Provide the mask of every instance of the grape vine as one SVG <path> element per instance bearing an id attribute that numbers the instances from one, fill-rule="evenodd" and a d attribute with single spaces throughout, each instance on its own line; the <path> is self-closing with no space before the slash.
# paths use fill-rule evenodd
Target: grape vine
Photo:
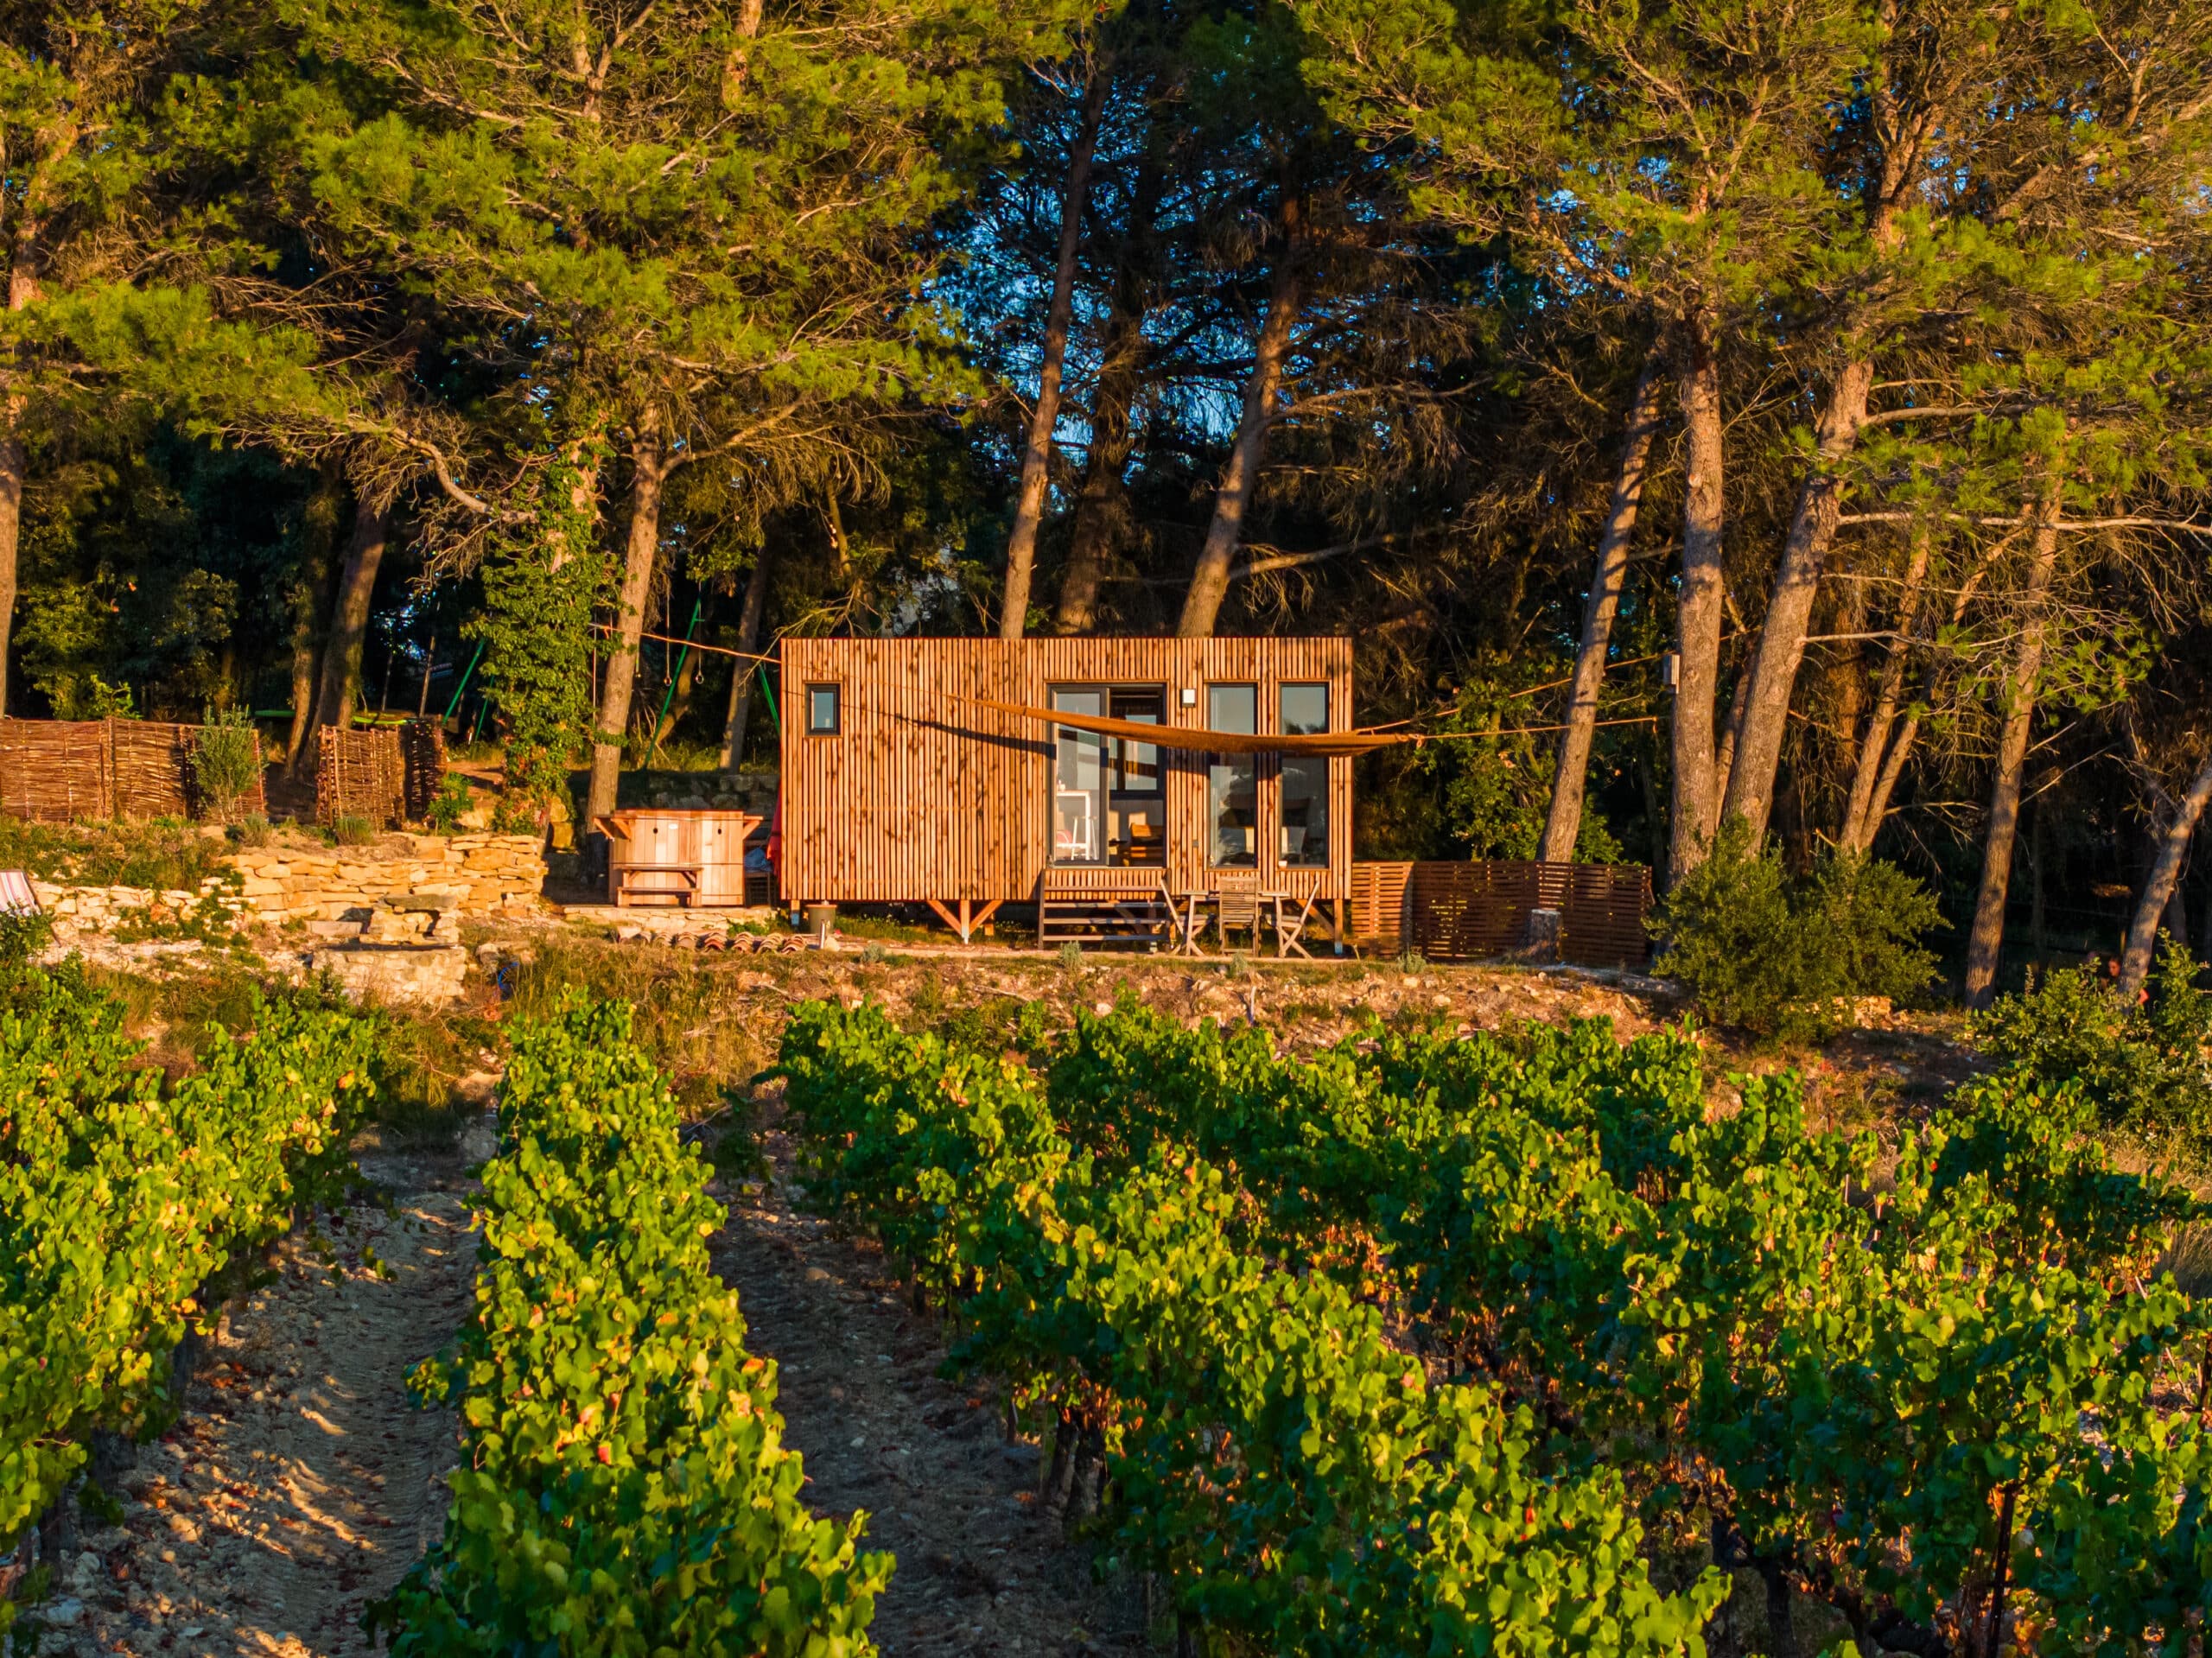
<path id="1" fill-rule="evenodd" d="M 1485 1610 L 1448 1634 L 1436 1608 L 1493 1605 L 1436 1556 L 1408 1564 L 1444 1490 L 1455 1515 L 1495 1517 L 1520 1499 L 1480 1471 L 1499 1464 L 1618 1517 L 1547 1538 L 1599 1621 L 1640 1591 L 1601 1539 L 1705 1532 L 1716 1558 L 1758 1569 L 1781 1619 L 1799 1591 L 1836 1606 L 1859 1642 L 1959 1639 L 1993 1600 L 2000 1557 L 2020 1649 L 2183 1652 L 2207 1612 L 2206 1456 L 2200 1370 L 2212 1319 L 2153 1265 L 2196 1202 L 2108 1164 L 2073 1092 L 2015 1074 L 1979 1079 L 1898 1143 L 1809 1131 L 1794 1077 L 1733 1078 L 1719 1099 L 1693 1039 L 1671 1032 L 1622 1044 L 1601 1021 L 1461 1039 L 1376 1030 L 1308 1060 L 1282 1058 L 1262 1031 L 1195 1030 L 1128 1004 L 1052 1044 L 1046 1084 L 1018 1064 L 902 1035 L 871 1009 L 804 1008 L 787 1032 L 783 1067 L 820 1197 L 877 1231 L 958 1320 L 964 1361 L 999 1371 L 1107 1458 L 1116 1547 L 1173 1578 L 1186 1612 L 1300 1650 L 1408 1641 L 1414 1617 L 1447 1649 L 1525 1638 L 1523 1626 Z M 1660 1650 L 1711 1610 L 1700 1587 L 1642 1620 Z"/>
<path id="2" fill-rule="evenodd" d="M 865 1632 L 893 1565 L 889 1555 L 858 1552 L 865 1515 L 841 1524 L 813 1517 L 803 1503 L 800 1457 L 783 1446 L 772 1364 L 746 1353 L 737 1298 L 713 1273 L 706 1245 L 724 1217 L 703 1190 L 709 1171 L 677 1139 L 677 1107 L 664 1080 L 631 1038 L 627 1007 L 571 1001 L 555 1019 L 518 1028 L 499 1099 L 502 1153 L 482 1171 L 483 1256 L 474 1315 L 455 1351 L 420 1367 L 416 1391 L 459 1402 L 467 1443 L 442 1540 L 367 1620 L 399 1655 L 558 1652 L 574 1658 L 856 1658 L 873 1650 Z"/>
<path id="3" fill-rule="evenodd" d="M 60 1496 L 85 1461 L 92 1429 L 140 1436 L 174 1413 L 168 1357 L 198 1315 L 206 1286 L 234 1256 L 283 1232 L 296 1210 L 332 1195 L 347 1168 L 347 1132 L 370 1095 L 371 1028 L 346 1013 L 283 1001 L 257 1001 L 244 1039 L 213 1032 L 200 1069 L 172 1084 L 122 1032 L 121 1006 L 67 970 L 29 975 L 0 1019 L 0 1542 L 10 1542 Z M 16 1604 L 0 1601 L 0 1632 L 13 1624 Z"/>

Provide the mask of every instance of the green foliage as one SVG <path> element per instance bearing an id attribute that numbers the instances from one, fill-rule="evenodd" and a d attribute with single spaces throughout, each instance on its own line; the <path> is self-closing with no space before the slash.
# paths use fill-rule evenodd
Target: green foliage
<path id="1" fill-rule="evenodd" d="M 448 773 L 442 780 L 438 791 L 430 803 L 427 816 L 429 826 L 439 833 L 452 834 L 460 831 L 462 818 L 473 809 L 473 793 L 467 781 L 459 775 Z"/>
<path id="2" fill-rule="evenodd" d="M 787 1026 L 781 1066 L 817 1196 L 877 1232 L 954 1314 L 964 1363 L 996 1370 L 1058 1416 L 1057 1444 L 1094 1446 L 1113 1477 L 1109 1554 L 1164 1574 L 1179 1610 L 1257 1650 L 1349 1655 L 1385 1651 L 1685 1653 L 1701 1650 L 1696 1631 L 1726 1592 L 1717 1572 L 1676 1598 L 1652 1588 L 1616 1474 L 1554 1464 L 1529 1415 L 1485 1385 L 1440 1384 L 1388 1340 L 1379 1311 L 1325 1273 L 1300 1274 L 1249 1236 L 1249 1201 L 1229 1170 L 1169 1140 L 1094 1153 L 1056 1127 L 1068 1085 L 1056 1068 L 1050 1098 L 1031 1072 L 1001 1058 L 902 1036 L 877 1010 L 808 1003 Z"/>
<path id="3" fill-rule="evenodd" d="M 2168 1415 L 2167 1389 L 2190 1389 L 2212 1318 L 2151 1263 L 2203 1206 L 2180 1191 L 2117 1170 L 2092 1140 L 2079 1094 L 2009 1074 L 1974 1083 L 1888 1153 L 1889 1179 L 1875 1185 L 1876 1138 L 1808 1134 L 1794 1077 L 1737 1078 L 1740 1109 L 1709 1120 L 1699 1048 L 1673 1032 L 1619 1044 L 1599 1021 L 1476 1038 L 1373 1032 L 1311 1062 L 1278 1058 L 1265 1032 L 1182 1025 L 1132 1005 L 1078 1021 L 1041 1088 L 1027 1070 L 894 1034 L 878 1013 L 809 1004 L 789 1027 L 784 1066 L 817 1194 L 877 1232 L 957 1321 L 966 1362 L 994 1368 L 1103 1446 L 1116 1482 L 1112 1546 L 1172 1574 L 1179 1604 L 1268 1650 L 1338 1650 L 1330 1630 L 1382 1650 L 1537 1652 L 1541 1598 L 1484 1599 L 1469 1577 L 1407 1570 L 1424 1492 L 1460 1480 L 1459 1536 L 1483 1536 L 1494 1458 L 1537 1483 L 1520 1544 L 1580 1566 L 1580 1593 L 1604 1592 L 1611 1545 L 1643 1522 L 1739 1534 L 1752 1554 L 1867 1623 L 1894 1616 L 1923 1623 L 1987 1586 L 1993 1503 L 2008 1486 L 2018 1504 L 2011 1588 L 2024 1627 L 2063 1633 L 2054 1650 L 2151 1650 L 2206 1606 L 2212 1441 L 2194 1418 Z M 1395 1463 L 1425 1418 L 1487 1394 L 1515 1407 L 1502 1438 L 1468 1432 L 1414 1477 Z M 1482 1383 L 1361 1389 L 1367 1318 L 1380 1312 L 1434 1369 Z M 1593 1464 L 1635 1498 L 1618 1519 L 1552 1533 Z M 1443 1586 L 1482 1621 L 1479 1637 L 1440 1617 L 1418 1648 L 1395 1625 Z M 1277 1560 L 1332 1560 L 1302 1599 L 1274 1599 Z M 1357 1470 L 1328 1453 L 1360 1435 L 1376 1460 Z M 1681 1600 L 1643 1626 L 1646 1641 L 1680 1629 Z M 1413 1603 L 1372 1610 L 1370 1571 Z M 1320 1553 L 1331 1524 L 1372 1545 Z M 1551 1437 L 1521 1440 L 1540 1409 Z"/>
<path id="4" fill-rule="evenodd" d="M 535 828 L 545 806 L 566 788 L 569 772 L 587 752 L 593 718 L 589 693 L 592 608 L 603 599 L 607 573 L 605 558 L 597 551 L 588 496 L 579 499 L 579 461 L 572 456 L 554 467 L 541 497 L 543 516 L 525 528 L 503 535 L 484 571 L 485 611 L 472 630 L 486 645 L 481 676 L 499 712 L 505 733 L 505 785 L 498 816 L 501 829 Z"/>
<path id="5" fill-rule="evenodd" d="M 52 943 L 54 926 L 54 917 L 43 912 L 0 908 L 0 981 L 11 984 L 19 981 L 28 968 Z"/>
<path id="6" fill-rule="evenodd" d="M 331 833 L 335 844 L 341 846 L 364 846 L 372 844 L 378 839 L 379 829 L 374 820 L 365 816 L 348 814 L 340 816 L 331 826 Z"/>
<path id="7" fill-rule="evenodd" d="M 483 1170 L 484 1255 L 474 1316 L 455 1353 L 421 1367 L 416 1386 L 460 1405 L 467 1443 L 442 1541 L 367 1618 L 371 1630 L 389 1632 L 394 1656 L 556 1651 L 585 1658 L 649 1653 L 688 1658 L 785 1658 L 873 1651 L 864 1632 L 892 1568 L 888 1555 L 858 1553 L 864 1514 L 840 1524 L 809 1515 L 799 1457 L 782 1445 L 772 1366 L 745 1353 L 737 1299 L 712 1272 L 707 1244 L 724 1215 L 702 1191 L 709 1172 L 694 1149 L 678 1144 L 676 1099 L 631 1039 L 626 1009 L 571 999 L 556 1019 L 520 1028 L 500 1097 L 501 1155 Z"/>
<path id="8" fill-rule="evenodd" d="M 2005 996 L 1972 1019 L 1970 1029 L 1976 1045 L 2033 1085 L 2050 1089 L 2076 1088 L 2101 1123 L 2156 1142 L 2183 1142 L 2199 1157 L 2212 1148 L 2212 994 L 2196 988 L 2201 969 L 2183 945 L 2165 937 L 2144 988 L 2133 1001 L 2124 1001 L 2115 986 L 2088 967 L 2048 971 L 2020 994 Z"/>
<path id="9" fill-rule="evenodd" d="M 54 718 L 66 721 L 94 721 L 113 718 L 136 719 L 138 715 L 133 692 L 127 684 L 110 685 L 96 671 L 88 670 L 80 676 L 48 674 L 36 682 L 48 696 Z"/>
<path id="10" fill-rule="evenodd" d="M 267 846 L 273 837 L 273 827 L 269 818 L 263 813 L 248 813 L 230 829 L 230 838 L 243 846 L 257 848 Z"/>
<path id="11" fill-rule="evenodd" d="M 1541 846 L 1557 763 L 1555 735 L 1522 729 L 1545 722 L 1532 717 L 1530 691 L 1561 671 L 1556 660 L 1522 654 L 1480 663 L 1456 694 L 1455 705 L 1438 727 L 1440 734 L 1466 734 L 1450 741 L 1426 743 L 1417 752 L 1416 765 L 1442 781 L 1446 822 L 1475 858 L 1535 860 Z M 1619 862 L 1623 852 L 1594 806 L 1586 804 L 1574 854 L 1576 862 Z"/>
<path id="12" fill-rule="evenodd" d="M 1739 819 L 1725 827 L 1710 857 L 1669 893 L 1649 924 L 1662 947 L 1661 969 L 1690 987 L 1700 1007 L 1721 1024 L 1789 1039 L 1819 1039 L 1847 1018 L 1849 1000 L 1876 995 L 1904 1003 L 1924 993 L 1935 974 L 1935 956 L 1918 943 L 1924 932 L 1944 924 L 1934 899 L 1910 877 L 1885 862 L 1827 851 L 1807 879 L 1791 879 L 1773 846 L 1753 848 Z"/>
<path id="13" fill-rule="evenodd" d="M 241 1039 L 211 1031 L 198 1070 L 171 1084 L 121 1035 L 119 1004 L 72 972 L 35 975 L 0 1013 L 0 1540 L 11 1541 L 55 1497 L 83 1462 L 90 1429 L 142 1435 L 174 1411 L 165 1358 L 202 1307 L 196 1297 L 231 1258 L 281 1233 L 295 1209 L 334 1197 L 348 1166 L 346 1135 L 369 1096 L 370 1026 L 347 1014 L 291 1001 L 255 1001 L 251 1032 Z M 13 1619 L 15 1605 L 0 1602 L 0 1630 Z"/>
<path id="14" fill-rule="evenodd" d="M 209 707 L 192 739 L 191 778 L 208 812 L 225 822 L 235 815 L 238 802 L 260 782 L 264 760 L 260 734 L 247 709 L 220 709 Z"/>

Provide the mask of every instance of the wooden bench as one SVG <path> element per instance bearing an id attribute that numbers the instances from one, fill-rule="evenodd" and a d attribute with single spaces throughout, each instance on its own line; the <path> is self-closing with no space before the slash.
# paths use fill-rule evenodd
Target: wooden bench
<path id="1" fill-rule="evenodd" d="M 697 907 L 703 868 L 697 864 L 614 864 L 610 870 L 617 908 L 632 907 L 639 899 L 649 899 L 651 907 L 668 907 L 662 900 L 674 899 L 674 907 L 685 908 Z"/>

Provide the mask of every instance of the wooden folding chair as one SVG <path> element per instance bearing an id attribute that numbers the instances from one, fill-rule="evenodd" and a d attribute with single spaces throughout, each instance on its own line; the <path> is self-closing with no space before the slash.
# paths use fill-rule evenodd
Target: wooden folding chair
<path id="1" fill-rule="evenodd" d="M 1272 906 L 1279 958 L 1284 958 L 1293 952 L 1302 957 L 1312 959 L 1302 943 L 1302 936 L 1317 901 L 1319 889 L 1318 882 L 1307 889 L 1302 899 L 1296 894 L 1274 893 L 1268 895 Z M 1291 912 L 1291 905 L 1297 905 L 1294 915 Z"/>

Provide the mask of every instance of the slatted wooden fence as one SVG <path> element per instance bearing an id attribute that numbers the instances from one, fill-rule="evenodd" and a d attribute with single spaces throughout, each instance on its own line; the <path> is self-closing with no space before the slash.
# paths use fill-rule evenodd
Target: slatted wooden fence
<path id="1" fill-rule="evenodd" d="M 1409 861 L 1395 862 L 1355 862 L 1351 869 L 1349 926 L 1353 944 L 1370 955 L 1395 956 L 1404 948 L 1406 891 L 1415 865 Z"/>
<path id="2" fill-rule="evenodd" d="M 1649 869 L 1640 865 L 1560 864 L 1519 861 L 1480 861 L 1465 862 L 1424 861 L 1411 865 L 1402 904 L 1402 946 L 1438 962 L 1510 956 L 1527 943 L 1529 913 L 1539 907 L 1561 912 L 1560 957 L 1582 965 L 1637 967 L 1646 961 L 1649 942 L 1643 925 L 1653 896 Z"/>
<path id="3" fill-rule="evenodd" d="M 193 778 L 192 758 L 199 726 L 119 719 L 69 721 L 0 719 L 0 812 L 41 822 L 197 816 L 205 807 Z M 267 800 L 259 779 L 237 805 L 242 812 L 265 811 Z"/>

